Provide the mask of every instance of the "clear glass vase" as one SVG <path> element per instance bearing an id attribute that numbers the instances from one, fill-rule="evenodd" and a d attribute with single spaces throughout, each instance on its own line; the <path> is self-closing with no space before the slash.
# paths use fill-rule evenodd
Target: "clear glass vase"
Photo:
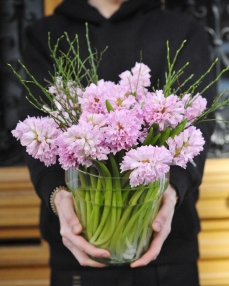
<path id="1" fill-rule="evenodd" d="M 147 250 L 151 241 L 152 235 L 152 224 L 158 211 L 160 204 L 162 195 L 168 185 L 168 173 L 162 178 L 145 186 L 142 185 L 137 187 L 131 188 L 129 184 L 129 177 L 123 177 L 116 178 L 110 177 L 102 177 L 98 175 L 96 169 L 91 167 L 87 169 L 87 172 L 71 168 L 66 171 L 66 182 L 73 195 L 75 210 L 83 228 L 82 234 L 85 239 L 96 247 L 108 250 L 111 254 L 109 259 L 103 258 L 91 258 L 102 263 L 115 265 L 129 263 L 133 262 L 142 256 Z"/>

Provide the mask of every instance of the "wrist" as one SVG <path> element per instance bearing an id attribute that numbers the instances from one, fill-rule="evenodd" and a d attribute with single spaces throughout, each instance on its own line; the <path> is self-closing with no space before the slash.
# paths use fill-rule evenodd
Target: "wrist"
<path id="1" fill-rule="evenodd" d="M 170 183 L 171 195 L 171 197 L 172 195 L 175 200 L 176 202 L 176 205 L 179 199 L 178 193 L 175 187 Z"/>
<path id="2" fill-rule="evenodd" d="M 56 216 L 58 216 L 58 214 L 56 206 L 61 199 L 65 194 L 70 192 L 67 187 L 63 186 L 58 186 L 60 187 L 56 187 L 53 191 L 50 196 L 50 205 L 51 209 Z"/>

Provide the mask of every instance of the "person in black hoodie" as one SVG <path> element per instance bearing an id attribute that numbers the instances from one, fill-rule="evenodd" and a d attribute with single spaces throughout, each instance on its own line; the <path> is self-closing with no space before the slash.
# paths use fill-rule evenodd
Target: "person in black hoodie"
<path id="1" fill-rule="evenodd" d="M 79 285 L 87 286 L 96 285 L 116 286 L 126 285 L 195 286 L 199 285 L 198 279 L 197 260 L 199 256 L 197 235 L 200 229 L 199 221 L 195 205 L 198 198 L 198 188 L 201 183 L 207 151 L 214 124 L 204 122 L 198 125 L 202 132 L 206 142 L 204 151 L 185 169 L 175 166 L 171 166 L 170 184 L 163 196 L 163 202 L 159 213 L 154 222 L 153 227 L 156 234 L 149 250 L 142 258 L 128 266 L 116 267 L 112 266 L 107 267 L 90 259 L 88 255 L 106 257 L 110 254 L 106 251 L 96 248 L 87 242 L 80 236 L 81 226 L 74 212 L 71 194 L 61 187 L 55 197 L 53 202 L 59 217 L 54 214 L 50 205 L 50 198 L 57 187 L 62 186 L 66 186 L 64 172 L 58 164 L 48 167 L 26 154 L 26 160 L 30 171 L 31 179 L 38 195 L 41 199 L 40 227 L 43 238 L 50 244 L 51 285 Z M 98 70 L 99 78 L 117 82 L 120 73 L 133 67 L 136 61 L 140 61 L 140 51 L 142 55 L 142 62 L 151 68 L 151 86 L 157 86 L 158 79 L 162 88 L 167 67 L 166 62 L 166 40 L 170 42 L 171 58 L 186 38 L 187 42 L 178 59 L 176 69 L 182 66 L 189 60 L 190 64 L 186 70 L 186 77 L 190 74 L 194 74 L 193 81 L 200 77 L 210 66 L 210 62 L 207 41 L 203 27 L 192 18 L 184 14 L 178 14 L 161 9 L 161 2 L 157 0 L 130 0 L 126 1 L 92 0 L 65 0 L 56 9 L 53 16 L 43 18 L 28 28 L 26 33 L 27 41 L 24 62 L 31 73 L 41 85 L 46 85 L 45 79 L 50 79 L 49 72 L 53 73 L 53 64 L 48 46 L 48 32 L 51 32 L 51 46 L 55 44 L 57 40 L 66 30 L 71 40 L 78 33 L 80 45 L 80 52 L 83 59 L 87 58 L 88 53 L 85 35 L 85 21 L 89 26 L 89 35 L 92 48 L 102 51 L 108 46 Z M 43 116 L 40 111 L 31 106 L 23 96 L 20 107 L 20 120 L 26 119 L 27 115 L 36 116 Z M 214 88 L 209 88 L 205 95 L 210 106 L 215 95 Z M 210 73 L 201 84 L 200 89 L 213 79 Z M 60 41 L 60 48 L 64 53 L 68 50 L 67 43 Z M 32 93 L 36 96 L 40 96 L 40 92 L 35 86 L 31 86 Z"/>

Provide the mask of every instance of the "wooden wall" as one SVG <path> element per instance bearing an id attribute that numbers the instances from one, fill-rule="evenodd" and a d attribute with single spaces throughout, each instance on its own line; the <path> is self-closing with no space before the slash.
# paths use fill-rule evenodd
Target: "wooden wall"
<path id="1" fill-rule="evenodd" d="M 44 0 L 44 13 L 47 17 L 47 15 L 51 15 L 52 14 L 54 9 L 58 4 L 62 2 L 62 0 Z"/>
<path id="2" fill-rule="evenodd" d="M 0 168 L 0 286 L 43 286 L 48 286 L 49 276 L 49 271 L 48 262 L 49 252 L 47 244 L 41 240 L 38 224 L 39 224 L 39 206 L 40 202 L 34 191 L 30 180 L 28 171 L 26 167 L 9 167 L 7 168 Z M 206 165 L 204 177 L 200 192 L 200 197 L 197 207 L 201 220 L 202 231 L 199 235 L 200 253 L 199 267 L 201 286 L 229 286 L 229 159 L 208 159 Z"/>

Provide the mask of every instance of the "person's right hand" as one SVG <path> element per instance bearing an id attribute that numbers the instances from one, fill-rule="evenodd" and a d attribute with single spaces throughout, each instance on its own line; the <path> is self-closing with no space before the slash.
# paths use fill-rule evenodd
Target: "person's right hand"
<path id="1" fill-rule="evenodd" d="M 111 254 L 106 250 L 97 248 L 86 241 L 80 234 L 82 231 L 82 227 L 74 211 L 72 194 L 64 189 L 59 191 L 56 195 L 54 199 L 54 204 L 56 208 L 59 217 L 60 223 L 60 231 L 62 238 L 63 243 L 72 253 L 81 265 L 84 266 L 99 267 L 99 268 L 107 266 L 107 265 L 97 262 L 91 259 L 89 255 L 94 257 L 109 258 Z"/>

